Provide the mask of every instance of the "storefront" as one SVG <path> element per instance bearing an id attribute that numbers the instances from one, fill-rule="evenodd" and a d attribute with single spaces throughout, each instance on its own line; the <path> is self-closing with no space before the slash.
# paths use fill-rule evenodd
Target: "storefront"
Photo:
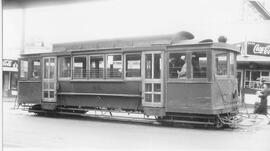
<path id="1" fill-rule="evenodd" d="M 237 67 L 238 87 L 240 91 L 244 94 L 245 94 L 244 100 L 253 104 L 258 99 L 256 95 L 255 96 L 256 92 L 262 88 L 262 82 L 265 81 L 270 81 L 270 44 L 265 43 L 255 42 L 247 41 L 249 42 L 244 42 L 236 45 L 240 46 L 241 54 L 237 56 L 237 61 L 238 69 Z"/>
<path id="2" fill-rule="evenodd" d="M 17 90 L 18 72 L 18 62 L 17 60 L 3 59 L 3 87 L 2 85 L 3 95 L 5 97 L 13 97 L 17 96 Z"/>

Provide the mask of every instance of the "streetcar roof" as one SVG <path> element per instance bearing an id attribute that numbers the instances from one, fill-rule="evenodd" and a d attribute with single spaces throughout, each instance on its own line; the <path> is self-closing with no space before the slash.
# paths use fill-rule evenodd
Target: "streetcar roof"
<path id="1" fill-rule="evenodd" d="M 108 53 L 119 50 L 126 51 L 126 50 L 133 51 L 131 50 L 138 51 L 142 51 L 148 48 L 155 48 L 159 49 L 166 50 L 189 47 L 190 48 L 196 48 L 200 47 L 204 48 L 223 49 L 231 51 L 238 52 L 239 54 L 239 49 L 235 46 L 224 43 L 218 43 L 214 42 L 213 43 L 211 39 L 207 39 L 202 41 L 198 41 L 194 40 L 194 35 L 186 31 L 182 31 L 175 34 L 156 36 L 140 37 L 132 38 L 114 39 L 102 40 L 84 41 L 64 43 L 60 43 L 54 44 L 51 52 L 42 53 L 28 54 L 21 54 L 22 57 L 40 56 L 61 55 L 69 55 L 73 53 L 82 53 L 91 51 L 95 51 L 99 52 L 104 51 L 109 51 Z"/>

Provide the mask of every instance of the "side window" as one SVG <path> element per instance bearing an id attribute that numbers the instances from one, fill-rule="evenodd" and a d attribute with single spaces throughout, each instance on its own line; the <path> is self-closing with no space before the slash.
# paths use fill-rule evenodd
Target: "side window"
<path id="1" fill-rule="evenodd" d="M 71 76 L 71 57 L 60 57 L 58 58 L 59 72 L 59 78 L 70 78 Z"/>
<path id="2" fill-rule="evenodd" d="M 136 77 L 141 77 L 141 54 L 126 54 L 126 63 L 125 61 L 126 67 L 126 74 L 125 76 L 129 78 Z"/>
<path id="3" fill-rule="evenodd" d="M 119 79 L 117 78 L 122 78 L 123 70 L 122 55 L 107 55 L 107 59 L 106 62 L 107 60 L 106 71 L 106 77 L 109 78 L 114 78 Z"/>
<path id="4" fill-rule="evenodd" d="M 32 61 L 31 62 L 31 70 L 32 74 L 30 75 L 31 79 L 39 79 L 40 78 L 41 68 L 40 64 L 40 60 L 34 60 Z"/>
<path id="5" fill-rule="evenodd" d="M 230 55 L 230 73 L 231 75 L 235 75 L 235 69 L 236 63 L 235 58 L 235 54 L 231 52 Z"/>
<path id="6" fill-rule="evenodd" d="M 215 58 L 216 60 L 216 74 L 219 75 L 227 75 L 228 73 L 227 74 L 228 70 L 228 57 L 227 53 L 219 53 L 221 54 L 216 54 Z"/>
<path id="7" fill-rule="evenodd" d="M 90 56 L 90 78 L 104 78 L 104 64 L 103 55 L 99 55 L 101 56 Z"/>
<path id="8" fill-rule="evenodd" d="M 186 73 L 187 71 L 187 63 L 186 59 L 187 57 L 186 53 L 170 53 L 169 56 L 169 78 L 175 79 L 178 78 L 184 78 L 185 80 L 187 73 Z"/>
<path id="9" fill-rule="evenodd" d="M 73 71 L 73 78 L 76 79 L 82 79 L 86 78 L 86 56 L 77 56 L 79 57 L 74 57 L 73 66 L 74 70 Z"/>
<path id="10" fill-rule="evenodd" d="M 27 80 L 28 78 L 28 61 L 22 60 L 20 62 L 20 78 L 24 80 Z"/>
<path id="11" fill-rule="evenodd" d="M 192 74 L 193 78 L 206 78 L 207 76 L 207 57 L 206 52 L 193 52 L 192 55 L 192 60 L 191 58 L 192 67 L 191 65 L 192 69 Z"/>

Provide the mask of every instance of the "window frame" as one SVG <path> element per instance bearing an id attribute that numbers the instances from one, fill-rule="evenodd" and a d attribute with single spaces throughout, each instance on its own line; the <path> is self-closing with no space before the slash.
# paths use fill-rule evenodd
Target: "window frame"
<path id="1" fill-rule="evenodd" d="M 29 74 L 30 70 L 29 72 L 30 67 L 29 66 L 29 58 L 22 58 L 24 59 L 20 59 L 19 62 L 19 80 L 22 81 L 27 81 L 31 79 L 28 77 L 30 77 Z M 22 69 L 22 63 L 20 62 L 25 61 L 27 62 L 27 73 L 25 77 L 21 77 L 22 73 L 21 75 L 22 71 L 21 73 Z"/>
<path id="2" fill-rule="evenodd" d="M 167 60 L 167 64 L 168 72 L 167 71 L 168 75 L 167 73 L 168 80 L 174 81 L 172 80 L 182 81 L 186 81 L 191 79 L 189 78 L 191 75 L 189 67 L 190 67 L 190 62 L 188 61 L 190 56 L 190 52 L 192 51 L 184 50 L 180 50 L 178 51 L 173 51 L 169 52 L 167 58 L 166 56 Z M 185 56 L 187 63 L 186 78 L 181 78 L 175 77 L 177 78 L 171 78 L 170 75 L 170 64 L 169 59 L 170 61 L 170 55 L 174 53 L 180 53 L 185 54 Z"/>
<path id="3" fill-rule="evenodd" d="M 89 75 L 88 73 L 87 75 L 88 79 L 91 80 L 105 80 L 106 79 L 105 70 L 106 72 L 105 66 L 106 68 L 106 63 L 105 59 L 106 57 L 105 56 L 107 55 L 103 54 L 93 54 L 89 55 L 88 56 L 88 64 L 87 62 L 88 66 L 88 69 L 87 67 Z M 102 56 L 103 60 L 103 65 L 104 63 L 103 70 L 103 77 L 101 78 L 91 78 L 90 74 L 91 70 L 91 64 L 90 63 L 92 55 L 94 57 L 97 56 Z"/>
<path id="4" fill-rule="evenodd" d="M 214 57 L 213 61 L 214 61 L 213 65 L 214 63 L 214 70 L 213 70 L 216 77 L 225 77 L 223 78 L 231 76 L 230 75 L 230 56 L 228 52 L 229 51 L 215 51 L 213 58 Z M 217 60 L 217 55 L 221 55 L 219 54 L 226 54 L 227 60 L 226 59 L 227 70 L 226 68 L 227 72 L 226 70 L 227 73 L 222 75 L 218 75 L 217 72 L 217 65 L 216 58 Z"/>
<path id="5" fill-rule="evenodd" d="M 42 72 L 42 66 L 41 68 L 42 61 L 41 60 L 37 58 L 37 59 L 34 58 L 32 59 L 27 60 L 29 61 L 28 64 L 29 68 L 27 69 L 29 69 L 29 73 L 31 73 L 27 76 L 29 76 L 29 80 L 37 81 L 41 80 L 42 74 L 41 76 Z M 33 62 L 35 61 L 39 61 L 40 65 L 39 64 L 38 78 L 34 78 L 33 75 L 33 71 L 34 73 L 33 69 L 34 65 Z"/>
<path id="6" fill-rule="evenodd" d="M 73 56 L 72 57 L 72 64 L 71 62 L 72 66 L 71 64 L 72 67 L 71 78 L 75 80 L 87 80 L 88 78 L 87 69 L 89 68 L 88 65 L 89 57 L 88 59 L 89 55 L 75 55 Z M 86 59 L 86 70 L 85 68 L 86 72 L 85 74 L 86 74 L 84 78 L 82 75 L 82 78 L 75 78 L 74 74 L 75 66 L 74 65 L 76 56 L 77 57 L 85 57 Z"/>
<path id="7" fill-rule="evenodd" d="M 125 53 L 124 56 L 124 65 L 123 63 L 124 67 L 124 74 L 123 72 L 124 76 L 124 79 L 127 80 L 141 80 L 142 78 L 142 53 L 140 52 L 132 52 L 130 53 Z M 126 70 L 127 64 L 126 63 L 127 55 L 134 55 L 135 54 L 140 55 L 140 76 L 138 77 L 127 77 L 126 74 L 127 71 Z"/>
<path id="8" fill-rule="evenodd" d="M 229 72 L 230 70 L 229 75 L 232 77 L 236 77 L 237 75 L 237 64 L 236 53 L 234 52 L 229 52 Z M 233 62 L 234 66 L 233 64 L 233 69 L 234 71 L 232 75 L 232 71 L 231 60 L 232 55 L 230 54 L 233 54 L 234 58 L 233 57 L 234 63 Z"/>
<path id="9" fill-rule="evenodd" d="M 105 74 L 104 79 L 109 80 L 113 80 L 116 81 L 114 80 L 118 81 L 122 81 L 124 77 L 123 75 L 124 73 L 124 64 L 123 60 L 124 62 L 123 55 L 122 53 L 107 53 L 109 54 L 105 54 L 105 63 L 104 61 L 105 66 L 104 71 L 105 69 Z M 110 55 L 121 55 L 122 65 L 122 70 L 121 77 L 117 78 L 112 78 L 107 76 L 107 60 L 108 56 L 112 56 Z"/>
<path id="10" fill-rule="evenodd" d="M 193 77 L 193 70 L 194 72 L 193 68 L 190 72 L 191 72 L 191 78 L 189 79 L 197 81 L 195 80 L 208 80 L 209 76 L 209 68 L 211 68 L 211 66 L 209 66 L 209 64 L 210 58 L 208 54 L 209 54 L 209 51 L 207 50 L 193 50 L 195 51 L 191 51 L 190 65 L 190 69 L 193 65 L 192 64 L 192 57 L 193 53 L 199 53 L 197 52 L 204 53 L 205 53 L 206 57 L 205 55 L 206 59 L 206 77 L 202 77 L 196 78 Z"/>
<path id="11" fill-rule="evenodd" d="M 58 56 L 57 58 L 57 62 L 58 66 L 57 64 L 58 69 L 58 73 L 57 71 L 58 76 L 57 76 L 59 81 L 70 80 L 72 79 L 73 69 L 73 57 L 71 56 Z M 66 58 L 64 57 L 69 57 L 70 59 L 70 77 L 63 77 L 59 76 L 62 75 L 60 73 L 60 68 L 61 70 L 60 65 L 59 61 L 60 63 L 60 58 Z"/>
<path id="12" fill-rule="evenodd" d="M 208 73 L 212 70 L 211 69 L 209 69 L 213 67 L 209 66 L 212 59 L 210 53 L 212 53 L 213 52 L 208 49 L 179 49 L 181 50 L 176 50 L 168 52 L 166 57 L 167 61 L 167 72 L 166 77 L 167 75 L 167 80 L 170 82 L 190 82 L 194 81 L 199 82 L 209 82 L 210 80 L 211 75 Z M 169 61 L 170 59 L 170 55 L 174 53 L 179 53 L 186 54 L 187 67 L 187 71 L 186 78 L 170 78 L 170 71 L 169 73 L 170 67 Z M 192 66 L 192 53 L 194 53 L 195 52 L 204 52 L 206 55 L 207 60 L 206 65 L 207 63 L 206 77 L 204 78 L 193 78 L 193 73 L 191 68 Z"/>

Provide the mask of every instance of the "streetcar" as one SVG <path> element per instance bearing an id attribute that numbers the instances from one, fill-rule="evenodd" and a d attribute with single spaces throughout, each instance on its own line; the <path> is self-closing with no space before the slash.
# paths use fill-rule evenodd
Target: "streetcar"
<path id="1" fill-rule="evenodd" d="M 54 44 L 52 52 L 44 53 L 26 54 L 22 54 L 19 63 L 18 104 L 30 104 L 29 111 L 39 114 L 46 113 L 62 113 L 85 114 L 91 110 L 110 111 L 108 112 L 118 111 L 132 113 L 141 113 L 147 117 L 151 116 L 155 117 L 157 121 L 164 122 L 177 122 L 197 124 L 213 125 L 219 127 L 229 124 L 238 115 L 239 101 L 237 92 L 236 63 L 236 56 L 239 51 L 235 46 L 222 42 L 214 42 L 211 40 L 195 41 L 193 35 L 185 31 L 170 35 L 132 38 L 75 42 Z"/>

